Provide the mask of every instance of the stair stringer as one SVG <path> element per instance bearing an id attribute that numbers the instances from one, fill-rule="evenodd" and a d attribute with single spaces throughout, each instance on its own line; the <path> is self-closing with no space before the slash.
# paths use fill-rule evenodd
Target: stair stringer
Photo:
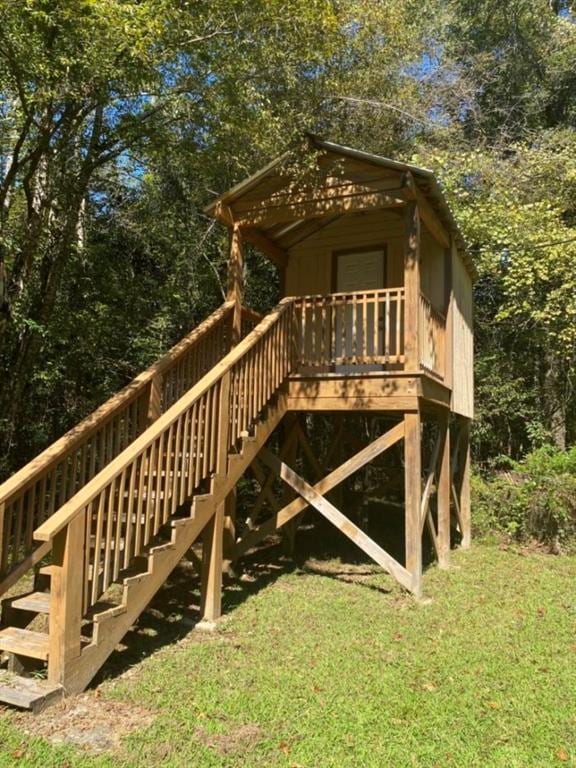
<path id="1" fill-rule="evenodd" d="M 255 425 L 254 436 L 243 437 L 240 453 L 229 455 L 226 475 L 213 477 L 210 493 L 194 497 L 191 507 L 191 516 L 172 521 L 171 541 L 152 548 L 149 553 L 147 571 L 125 579 L 122 603 L 94 616 L 94 631 L 91 643 L 84 647 L 78 658 L 68 661 L 64 686 L 67 695 L 83 691 L 145 608 L 198 537 L 215 512 L 217 506 L 222 503 L 272 434 L 286 413 L 286 395 L 281 391 L 268 406 L 264 419 Z"/>

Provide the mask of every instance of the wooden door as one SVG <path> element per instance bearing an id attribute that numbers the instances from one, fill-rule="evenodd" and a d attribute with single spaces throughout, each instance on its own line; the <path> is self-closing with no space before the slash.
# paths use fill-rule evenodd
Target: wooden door
<path id="1" fill-rule="evenodd" d="M 354 358 L 356 350 L 367 348 L 369 353 L 381 356 L 383 347 L 383 318 L 371 303 L 366 309 L 366 319 L 362 315 L 363 309 L 360 305 L 356 310 L 355 318 L 353 306 L 347 306 L 337 316 L 336 343 L 335 358 Z M 381 249 L 336 254 L 336 293 L 343 293 L 374 290 L 385 288 L 385 251 Z M 344 373 L 365 372 L 382 370 L 382 366 L 365 364 L 361 366 L 357 365 L 336 365 L 336 371 Z M 368 343 L 364 344 L 364 332 Z M 342 322 L 346 327 L 341 327 Z"/>

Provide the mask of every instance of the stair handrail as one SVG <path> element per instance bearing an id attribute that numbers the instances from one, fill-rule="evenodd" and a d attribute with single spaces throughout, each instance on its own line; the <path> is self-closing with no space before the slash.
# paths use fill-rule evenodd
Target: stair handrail
<path id="1" fill-rule="evenodd" d="M 215 362 L 229 351 L 232 341 L 234 302 L 227 300 L 158 360 L 141 373 L 131 382 L 0 485 L 0 593 L 4 592 L 27 570 L 37 563 L 45 554 L 45 548 L 34 548 L 33 530 L 70 498 L 143 431 L 153 420 L 206 372 Z M 242 314 L 245 333 L 259 321 L 243 307 Z"/>
<path id="2" fill-rule="evenodd" d="M 83 509 L 95 499 L 102 490 L 141 454 L 189 408 L 253 349 L 275 323 L 293 306 L 294 297 L 286 297 L 255 328 L 196 384 L 164 413 L 141 435 L 70 499 L 56 512 L 34 531 L 34 537 L 37 541 L 46 542 L 52 541 Z"/>
<path id="3" fill-rule="evenodd" d="M 228 311 L 233 310 L 234 301 L 225 302 L 157 361 L 135 377 L 130 383 L 99 406 L 95 410 L 7 479 L 4 483 L 0 484 L 0 503 L 4 502 L 17 491 L 32 481 L 34 474 L 59 458 L 66 452 L 74 448 L 106 419 L 110 418 L 118 407 L 130 400 L 157 376 L 165 372 L 206 330 L 220 321 Z"/>

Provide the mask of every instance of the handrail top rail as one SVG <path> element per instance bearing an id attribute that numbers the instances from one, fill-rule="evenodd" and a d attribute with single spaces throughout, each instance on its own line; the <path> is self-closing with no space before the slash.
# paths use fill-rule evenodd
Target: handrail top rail
<path id="1" fill-rule="evenodd" d="M 90 414 L 54 442 L 0 485 L 0 503 L 4 502 L 14 494 L 34 481 L 34 476 L 60 459 L 61 455 L 77 446 L 87 436 L 113 416 L 119 406 L 136 398 L 142 388 L 164 371 L 203 334 L 211 327 L 220 321 L 234 306 L 234 301 L 226 301 L 206 318 L 160 358 L 139 374 L 123 388 L 99 406 Z"/>
<path id="2" fill-rule="evenodd" d="M 404 294 L 405 290 L 404 286 L 396 286 L 398 287 L 373 289 L 357 291 L 333 292 L 320 294 L 296 295 L 287 297 L 294 300 L 294 301 L 299 302 L 303 300 L 341 298 L 339 297 L 374 295 L 377 296 L 384 296 L 387 294 Z"/>
<path id="3" fill-rule="evenodd" d="M 42 541 L 50 541 L 88 504 L 97 496 L 110 481 L 121 473 L 123 469 L 144 451 L 188 408 L 227 373 L 231 370 L 233 366 L 253 348 L 264 334 L 293 302 L 292 298 L 286 297 L 252 331 L 203 377 L 148 428 L 107 465 L 57 511 L 34 531 L 34 539 Z"/>

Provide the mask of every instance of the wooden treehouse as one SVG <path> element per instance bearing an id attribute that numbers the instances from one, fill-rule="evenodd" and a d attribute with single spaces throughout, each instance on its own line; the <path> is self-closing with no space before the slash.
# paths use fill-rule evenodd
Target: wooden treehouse
<path id="1" fill-rule="evenodd" d="M 464 547 L 470 542 L 469 427 L 473 413 L 472 286 L 475 273 L 443 194 L 429 171 L 309 137 L 306 152 L 285 155 L 214 201 L 206 210 L 230 230 L 229 300 L 155 364 L 0 487 L 0 593 L 4 595 L 0 646 L 10 682 L 0 684 L 0 700 L 35 709 L 64 694 L 83 690 L 182 558 L 199 542 L 202 548 L 192 556 L 201 574 L 201 617 L 211 623 L 221 615 L 222 573 L 280 527 L 290 531 L 306 506 L 318 511 L 411 593 L 421 594 L 424 531 L 440 566 L 446 566 L 455 536 Z M 338 508 L 338 495 L 328 493 L 385 453 L 399 455 L 405 556 L 395 558 Z M 281 302 L 264 318 L 243 305 L 243 261 L 246 242 L 261 251 L 280 270 Z M 316 414 L 324 413 L 323 424 L 359 415 L 381 428 L 362 444 L 350 441 L 349 431 L 333 431 L 331 456 L 321 460 L 313 445 Z M 235 517 L 235 485 L 248 470 L 260 488 L 247 518 Z M 284 496 L 275 496 L 278 477 L 283 481 Z M 44 665 L 47 679 L 29 673 Z"/>

